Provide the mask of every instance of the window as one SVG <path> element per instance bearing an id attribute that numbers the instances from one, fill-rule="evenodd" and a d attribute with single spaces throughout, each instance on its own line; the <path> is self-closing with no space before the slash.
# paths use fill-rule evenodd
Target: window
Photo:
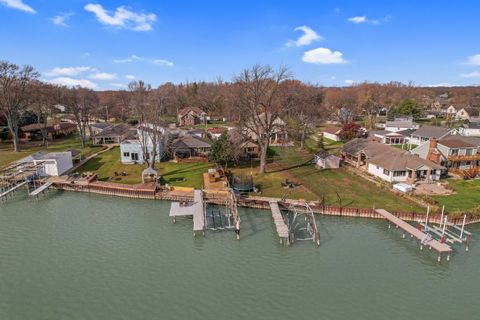
<path id="1" fill-rule="evenodd" d="M 134 161 L 138 161 L 139 159 L 138 153 L 131 153 L 131 159 Z"/>
<path id="2" fill-rule="evenodd" d="M 129 157 L 130 155 L 130 153 L 128 152 L 124 152 L 123 155 L 125 157 Z"/>
<path id="3" fill-rule="evenodd" d="M 467 156 L 471 156 L 473 154 L 473 150 L 471 149 L 466 149 L 466 154 Z"/>
<path id="4" fill-rule="evenodd" d="M 404 176 L 406 175 L 406 171 L 394 171 L 393 174 L 394 177 L 399 177 Z"/>
<path id="5" fill-rule="evenodd" d="M 383 172 L 383 174 L 389 176 L 390 175 L 390 171 L 386 169 L 384 169 Z"/>
<path id="6" fill-rule="evenodd" d="M 456 156 L 454 155 L 458 155 L 459 150 L 457 149 L 451 149 L 450 154 Z"/>

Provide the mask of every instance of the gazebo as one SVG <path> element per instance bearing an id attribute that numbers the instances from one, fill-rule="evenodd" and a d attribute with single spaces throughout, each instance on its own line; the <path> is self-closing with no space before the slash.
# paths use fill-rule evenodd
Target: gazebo
<path id="1" fill-rule="evenodd" d="M 157 171 L 149 167 L 142 171 L 142 183 L 155 182 L 157 181 L 158 174 Z"/>

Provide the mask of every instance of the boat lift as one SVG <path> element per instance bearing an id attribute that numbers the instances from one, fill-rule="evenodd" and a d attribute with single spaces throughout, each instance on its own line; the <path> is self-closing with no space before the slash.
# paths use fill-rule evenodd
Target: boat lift
<path id="1" fill-rule="evenodd" d="M 287 224 L 290 236 L 290 243 L 293 243 L 295 241 L 313 241 L 318 247 L 320 244 L 320 233 L 318 230 L 316 222 L 314 212 L 306 201 L 303 203 L 291 203 L 288 210 L 292 213 L 287 216 Z"/>
<path id="2" fill-rule="evenodd" d="M 436 237 L 442 244 L 446 242 L 452 245 L 457 244 L 461 245 L 465 243 L 465 250 L 469 252 L 469 248 L 472 238 L 472 233 L 465 229 L 466 215 L 464 215 L 462 224 L 461 226 L 448 222 L 448 219 L 444 212 L 445 207 L 443 206 L 439 225 L 429 224 L 429 213 L 430 209 L 428 206 L 425 221 L 419 221 L 419 229 L 424 233 L 432 238 Z"/>

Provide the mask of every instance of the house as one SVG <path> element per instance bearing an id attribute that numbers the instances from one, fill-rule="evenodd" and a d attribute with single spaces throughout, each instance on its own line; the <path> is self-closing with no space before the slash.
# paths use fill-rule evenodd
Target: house
<path id="1" fill-rule="evenodd" d="M 395 132 L 410 129 L 417 129 L 419 128 L 419 124 L 415 123 L 411 117 L 398 117 L 391 121 L 386 121 L 385 128 L 386 131 Z"/>
<path id="2" fill-rule="evenodd" d="M 145 160 L 149 160 L 156 151 L 155 161 L 161 161 L 165 150 L 164 149 L 168 142 L 170 136 L 169 131 L 166 126 L 166 124 L 160 125 L 154 125 L 149 123 L 145 123 L 137 126 L 137 139 L 127 139 L 121 142 L 120 147 L 121 162 L 124 164 L 138 163 L 143 164 Z M 156 147 L 154 150 L 154 143 Z"/>
<path id="3" fill-rule="evenodd" d="M 341 139 L 340 135 L 342 131 L 342 128 L 332 126 L 328 126 L 321 130 L 323 137 L 334 141 L 341 141 Z"/>
<path id="4" fill-rule="evenodd" d="M 460 135 L 467 136 L 475 136 L 480 137 L 480 121 L 476 120 L 476 121 L 465 120 L 464 124 L 458 129 Z"/>
<path id="5" fill-rule="evenodd" d="M 202 122 L 206 120 L 207 115 L 204 111 L 197 107 L 185 107 L 187 108 L 180 109 L 177 114 L 177 121 L 179 126 L 191 126 L 202 123 Z"/>
<path id="6" fill-rule="evenodd" d="M 211 138 L 215 140 L 219 138 L 225 130 L 222 128 L 216 127 L 212 127 L 207 129 L 208 134 Z"/>
<path id="7" fill-rule="evenodd" d="M 135 134 L 135 129 L 126 124 L 118 124 L 109 126 L 104 129 L 98 133 L 92 136 L 93 144 L 99 145 L 108 144 L 119 144 L 124 140 L 132 138 Z"/>
<path id="8" fill-rule="evenodd" d="M 461 173 L 465 170 L 470 170 L 472 169 L 478 172 L 480 168 L 480 154 L 478 151 L 478 143 L 471 143 L 474 141 L 469 141 L 468 137 L 454 136 L 450 136 L 440 140 L 432 139 L 429 142 L 419 146 L 411 151 L 413 154 L 417 154 L 421 158 L 430 160 L 447 168 L 449 172 L 456 173 Z"/>
<path id="9" fill-rule="evenodd" d="M 39 168 L 39 174 L 42 176 L 60 176 L 73 167 L 72 154 L 70 151 L 64 152 L 54 152 L 46 153 L 42 151 L 38 151 L 24 158 L 17 161 L 17 163 L 31 163 L 35 165 Z"/>
<path id="10" fill-rule="evenodd" d="M 173 140 L 171 148 L 174 159 L 183 158 L 190 158 L 197 157 L 206 158 L 211 147 L 212 143 L 207 139 L 202 138 L 195 136 L 186 135 Z"/>
<path id="11" fill-rule="evenodd" d="M 399 131 L 395 132 L 392 132 L 383 130 L 379 131 L 374 131 L 370 133 L 370 136 L 372 136 L 377 140 L 384 144 L 392 145 L 405 144 L 409 143 L 411 134 L 416 130 L 413 129 L 408 129 Z"/>
<path id="12" fill-rule="evenodd" d="M 36 123 L 21 127 L 21 130 L 24 134 L 26 139 L 30 141 L 38 140 L 42 140 L 42 131 L 45 130 L 47 140 L 52 140 L 56 138 L 67 136 L 75 132 L 76 132 L 77 128 L 75 124 L 63 122 L 57 123 L 47 123 L 47 125 L 41 123 L 41 124 Z"/>
<path id="13" fill-rule="evenodd" d="M 360 138 L 356 138 L 347 143 L 343 146 L 341 151 L 344 161 L 362 170 L 366 171 L 370 174 L 389 182 L 404 182 L 413 183 L 417 181 L 434 181 L 438 180 L 445 169 L 443 166 L 403 150 L 386 145 L 376 141 Z"/>
<path id="14" fill-rule="evenodd" d="M 447 109 L 443 109 L 445 110 L 445 114 L 449 116 L 455 116 L 457 113 L 457 109 L 452 105 L 450 105 Z"/>
<path id="15" fill-rule="evenodd" d="M 428 125 L 424 125 L 412 133 L 411 134 L 410 143 L 417 146 L 429 141 L 431 139 L 440 139 L 448 135 L 458 133 L 455 129 L 438 126 Z"/>
<path id="16" fill-rule="evenodd" d="M 287 126 L 285 122 L 281 118 L 277 117 L 273 121 L 272 131 L 270 137 L 270 145 L 283 145 L 289 143 L 289 139 L 288 135 Z M 271 114 L 265 115 L 265 113 L 260 113 L 257 120 L 262 124 L 258 127 L 262 128 L 267 126 L 267 123 L 270 123 L 271 119 Z M 247 134 L 253 142 L 258 140 L 258 134 L 263 135 L 263 132 L 258 133 L 247 129 Z"/>
<path id="17" fill-rule="evenodd" d="M 254 142 L 247 139 L 246 138 L 247 135 L 242 134 L 238 128 L 232 128 L 227 131 L 228 136 L 232 144 L 236 146 L 235 150 L 237 155 L 239 159 L 244 160 L 255 159 L 259 157 L 260 151 L 258 144 L 254 143 Z"/>
<path id="18" fill-rule="evenodd" d="M 327 169 L 332 169 L 339 168 L 341 164 L 341 158 L 338 157 L 329 153 L 325 150 L 321 150 L 315 154 L 314 162 L 318 168 Z"/>
<path id="19" fill-rule="evenodd" d="M 92 123 L 90 126 L 90 131 L 92 135 L 92 136 L 98 134 L 107 128 L 108 128 L 114 125 L 107 123 Z"/>
<path id="20" fill-rule="evenodd" d="M 458 120 L 467 120 L 471 118 L 472 117 L 478 117 L 479 115 L 478 109 L 470 107 L 467 107 L 459 109 L 455 115 L 455 119 Z"/>

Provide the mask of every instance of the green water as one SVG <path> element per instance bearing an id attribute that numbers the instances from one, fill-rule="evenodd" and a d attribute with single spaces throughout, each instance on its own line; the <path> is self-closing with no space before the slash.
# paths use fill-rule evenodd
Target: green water
<path id="1" fill-rule="evenodd" d="M 239 210 L 242 217 L 242 240 L 235 242 L 233 232 L 208 232 L 205 238 L 193 239 L 192 234 L 192 221 L 187 219 L 172 224 L 168 217 L 169 202 L 137 201 L 83 194 L 53 192 L 46 197 L 38 201 L 19 199 L 0 204 L 0 319 L 278 319 L 478 319 L 480 312 L 480 244 L 476 236 L 469 253 L 457 249 L 450 262 L 437 263 L 433 253 L 419 250 L 416 242 L 402 238 L 397 230 L 387 228 L 386 222 L 344 218 L 317 217 L 323 243 L 318 249 L 312 243 L 297 243 L 288 249 L 278 245 L 271 218 L 267 211 Z M 480 226 L 469 227 L 476 234 L 480 234 Z"/>

